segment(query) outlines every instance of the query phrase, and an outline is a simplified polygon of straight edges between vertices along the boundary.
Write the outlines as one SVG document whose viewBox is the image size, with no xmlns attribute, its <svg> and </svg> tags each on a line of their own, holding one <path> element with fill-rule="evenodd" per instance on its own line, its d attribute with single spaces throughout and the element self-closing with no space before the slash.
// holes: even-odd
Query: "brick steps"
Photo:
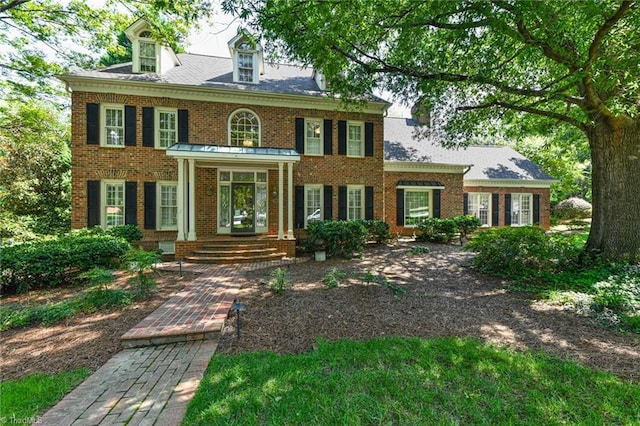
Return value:
<svg viewBox="0 0 640 426">
<path fill-rule="evenodd" d="M 196 254 L 189 256 L 187 256 L 183 259 L 188 262 L 195 263 L 229 264 L 238 263 L 250 263 L 283 259 L 286 255 L 286 253 L 280 253 L 276 252 L 247 254 L 237 251 L 235 252 L 231 252 L 226 256 L 212 256 Z"/>
<path fill-rule="evenodd" d="M 241 237 L 224 237 L 209 241 L 203 242 L 202 246 L 192 252 L 189 256 L 185 256 L 184 260 L 191 263 L 210 264 L 221 264 L 250 263 L 276 260 L 280 260 L 286 256 L 286 253 L 278 252 L 277 248 L 270 246 L 270 244 L 259 238 L 243 236 Z"/>
</svg>

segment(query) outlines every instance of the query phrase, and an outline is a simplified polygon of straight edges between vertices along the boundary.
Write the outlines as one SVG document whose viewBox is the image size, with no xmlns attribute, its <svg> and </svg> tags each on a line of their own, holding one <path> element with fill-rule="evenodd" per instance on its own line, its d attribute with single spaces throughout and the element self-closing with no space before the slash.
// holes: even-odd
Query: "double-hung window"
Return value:
<svg viewBox="0 0 640 426">
<path fill-rule="evenodd" d="M 120 147 L 124 146 L 124 133 L 125 129 L 124 116 L 124 106 L 110 105 L 102 105 L 102 112 L 104 126 L 103 129 L 102 145 L 112 147 Z"/>
<path fill-rule="evenodd" d="M 247 53 L 239 52 L 238 55 L 238 80 L 241 82 L 245 82 L 254 83 L 254 53 Z"/>
<path fill-rule="evenodd" d="M 424 189 L 422 190 L 404 190 L 404 211 L 405 215 L 404 220 L 404 226 L 409 227 L 414 227 L 419 225 L 421 221 L 430 217 L 431 213 L 431 190 Z"/>
<path fill-rule="evenodd" d="M 322 120 L 318 119 L 305 119 L 305 140 L 304 155 L 323 155 L 322 138 Z"/>
<path fill-rule="evenodd" d="M 323 191 L 323 185 L 305 185 L 304 190 L 305 221 L 305 227 L 311 222 L 323 220 L 323 210 L 322 205 L 323 199 L 322 195 Z"/>
<path fill-rule="evenodd" d="M 511 194 L 511 226 L 524 226 L 533 224 L 532 215 L 532 194 Z"/>
<path fill-rule="evenodd" d="M 167 109 L 156 109 L 157 135 L 157 148 L 167 148 L 177 143 L 177 137 L 178 133 L 177 128 L 178 124 L 177 115 L 177 110 Z"/>
<path fill-rule="evenodd" d="M 364 205 L 365 207 L 364 198 L 365 192 L 363 186 L 347 186 L 347 220 L 360 220 L 364 219 Z"/>
<path fill-rule="evenodd" d="M 354 157 L 364 157 L 364 124 L 356 122 L 347 122 L 347 156 Z"/>
<path fill-rule="evenodd" d="M 145 73 L 156 73 L 156 46 L 155 42 L 151 41 L 139 41 L 139 48 L 140 72 Z"/>
<path fill-rule="evenodd" d="M 125 224 L 125 183 L 121 181 L 106 181 L 103 183 L 104 205 L 104 224 L 106 228 Z"/>
<path fill-rule="evenodd" d="M 491 210 L 491 194 L 487 193 L 468 193 L 468 199 L 467 210 L 469 215 L 472 215 L 479 219 L 483 227 L 484 226 L 490 226 Z"/>
<path fill-rule="evenodd" d="M 163 230 L 170 229 L 177 229 L 177 184 L 170 182 L 160 182 L 158 185 L 158 196 L 159 208 L 157 209 L 159 217 L 158 219 L 159 228 Z"/>
</svg>

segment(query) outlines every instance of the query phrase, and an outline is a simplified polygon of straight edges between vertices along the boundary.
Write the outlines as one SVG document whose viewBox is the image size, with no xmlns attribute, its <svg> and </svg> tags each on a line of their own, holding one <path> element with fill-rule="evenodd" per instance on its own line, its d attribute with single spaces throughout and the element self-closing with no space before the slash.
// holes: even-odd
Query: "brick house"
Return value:
<svg viewBox="0 0 640 426">
<path fill-rule="evenodd" d="M 452 216 L 466 211 L 483 216 L 484 194 L 498 195 L 499 208 L 512 218 L 503 203 L 514 205 L 514 193 L 528 192 L 531 209 L 536 202 L 537 214 L 529 214 L 528 221 L 548 225 L 549 177 L 535 181 L 546 187 L 512 186 L 487 185 L 496 177 L 475 175 L 467 189 L 466 171 L 473 170 L 473 148 L 462 157 L 434 145 L 434 161 L 393 155 L 391 147 L 421 145 L 406 134 L 410 127 L 384 117 L 389 103 L 370 95 L 358 111 L 345 110 L 338 100 L 329 95 L 321 72 L 288 65 L 265 64 L 261 47 L 253 44 L 240 33 L 228 42 L 231 58 L 176 53 L 151 38 L 146 23 L 140 19 L 126 30 L 134 51 L 132 62 L 96 70 L 80 71 L 60 77 L 72 93 L 72 228 L 134 224 L 144 231 L 143 246 L 158 248 L 180 260 L 214 240 L 230 242 L 259 239 L 278 255 L 294 256 L 296 239 L 310 220 L 386 219 L 397 232 L 411 231 L 416 216 Z M 524 182 L 528 179 L 514 178 L 510 182 Z"/>
</svg>

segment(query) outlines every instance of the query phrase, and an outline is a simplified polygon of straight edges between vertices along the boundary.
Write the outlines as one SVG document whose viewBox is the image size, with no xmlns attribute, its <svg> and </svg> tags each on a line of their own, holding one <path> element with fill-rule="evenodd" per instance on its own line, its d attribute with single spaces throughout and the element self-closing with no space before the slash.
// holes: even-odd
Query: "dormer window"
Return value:
<svg viewBox="0 0 640 426">
<path fill-rule="evenodd" d="M 261 46 L 250 41 L 246 35 L 240 32 L 228 43 L 233 63 L 233 81 L 237 83 L 245 83 L 258 84 L 260 75 L 263 71 L 263 65 L 262 50 Z"/>
<path fill-rule="evenodd" d="M 149 26 L 143 19 L 139 19 L 125 30 L 126 35 L 132 43 L 132 73 L 152 73 L 160 75 L 164 74 L 180 64 L 178 59 L 171 47 L 158 41 L 154 38 Z"/>
</svg>

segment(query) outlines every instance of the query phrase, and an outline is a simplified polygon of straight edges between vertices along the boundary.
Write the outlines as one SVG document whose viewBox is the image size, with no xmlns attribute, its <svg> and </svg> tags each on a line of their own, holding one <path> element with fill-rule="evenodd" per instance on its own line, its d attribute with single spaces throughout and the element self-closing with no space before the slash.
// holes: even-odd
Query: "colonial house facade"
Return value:
<svg viewBox="0 0 640 426">
<path fill-rule="evenodd" d="M 241 241 L 248 237 L 261 239 L 279 255 L 295 256 L 296 239 L 310 220 L 380 219 L 388 221 L 395 232 L 411 233 L 420 217 L 449 217 L 465 212 L 478 215 L 487 226 L 539 223 L 548 227 L 550 177 L 514 151 L 504 148 L 472 148 L 463 152 L 450 151 L 416 137 L 412 120 L 384 118 L 390 104 L 371 95 L 357 111 L 345 110 L 339 100 L 329 95 L 322 73 L 294 66 L 265 64 L 262 49 L 240 33 L 229 42 L 230 58 L 176 53 L 151 38 L 146 22 L 139 20 L 127 29 L 133 52 L 132 62 L 95 70 L 81 71 L 62 76 L 72 94 L 72 228 L 134 224 L 144 231 L 143 245 L 183 259 L 212 240 Z"/>
</svg>

